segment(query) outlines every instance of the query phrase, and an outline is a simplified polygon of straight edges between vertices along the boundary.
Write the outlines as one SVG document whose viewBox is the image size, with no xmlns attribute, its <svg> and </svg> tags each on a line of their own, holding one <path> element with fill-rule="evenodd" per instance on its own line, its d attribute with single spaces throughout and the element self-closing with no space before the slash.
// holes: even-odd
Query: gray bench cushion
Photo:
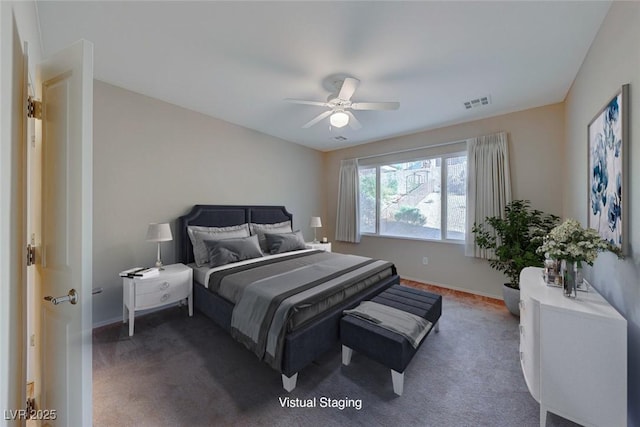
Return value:
<svg viewBox="0 0 640 427">
<path fill-rule="evenodd" d="M 351 315 L 346 315 L 341 320 L 341 343 L 357 352 L 365 355 L 391 369 L 400 373 L 404 371 L 414 355 L 426 339 L 423 339 L 418 348 L 414 348 L 406 338 L 398 334 Z M 419 316 L 428 320 L 434 325 L 439 321 L 442 309 L 442 296 L 428 292 L 400 285 L 394 285 L 370 300 L 380 304 L 387 305 Z"/>
</svg>

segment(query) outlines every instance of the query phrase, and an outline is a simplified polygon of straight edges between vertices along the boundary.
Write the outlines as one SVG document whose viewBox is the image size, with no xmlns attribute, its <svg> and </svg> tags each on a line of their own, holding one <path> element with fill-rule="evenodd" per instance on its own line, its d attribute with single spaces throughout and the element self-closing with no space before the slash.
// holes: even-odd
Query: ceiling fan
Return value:
<svg viewBox="0 0 640 427">
<path fill-rule="evenodd" d="M 337 93 L 331 93 L 328 97 L 326 102 L 318 101 L 311 101 L 287 98 L 285 101 L 293 103 L 317 106 L 328 107 L 328 110 L 320 114 L 301 127 L 308 128 L 328 117 L 331 125 L 338 128 L 342 128 L 348 124 L 355 130 L 360 129 L 362 126 L 350 110 L 397 110 L 399 107 L 399 102 L 352 102 L 351 99 L 357 88 L 360 82 L 358 79 L 350 77 L 344 77 L 333 82 Z"/>
</svg>

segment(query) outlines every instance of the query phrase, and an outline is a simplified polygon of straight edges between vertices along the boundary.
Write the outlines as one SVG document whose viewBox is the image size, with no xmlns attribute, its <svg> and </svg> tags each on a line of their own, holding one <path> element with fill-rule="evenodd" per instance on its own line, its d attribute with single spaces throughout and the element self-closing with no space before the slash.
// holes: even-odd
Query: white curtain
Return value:
<svg viewBox="0 0 640 427">
<path fill-rule="evenodd" d="M 483 258 L 488 258 L 487 251 L 477 247 L 474 236 L 471 230 L 475 222 L 483 223 L 486 217 L 495 216 L 503 216 L 505 207 L 511 200 L 511 187 L 507 136 L 505 132 L 474 138 L 467 140 L 468 173 L 466 235 L 465 255 Z"/>
<path fill-rule="evenodd" d="M 341 160 L 337 213 L 336 232 L 335 240 L 357 243 L 360 241 L 359 225 L 359 188 L 358 165 L 357 159 Z"/>
</svg>

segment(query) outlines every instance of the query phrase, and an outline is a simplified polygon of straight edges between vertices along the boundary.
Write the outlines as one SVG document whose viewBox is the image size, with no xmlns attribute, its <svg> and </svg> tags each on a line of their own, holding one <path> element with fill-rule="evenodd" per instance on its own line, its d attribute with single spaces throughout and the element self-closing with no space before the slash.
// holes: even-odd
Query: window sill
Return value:
<svg viewBox="0 0 640 427">
<path fill-rule="evenodd" d="M 403 236 L 383 235 L 371 233 L 361 233 L 361 237 L 366 237 L 381 238 L 399 240 L 406 240 L 426 242 L 433 243 L 441 243 L 459 245 L 464 245 L 466 240 L 461 240 L 443 239 L 445 240 L 437 239 L 429 239 L 410 237 Z"/>
</svg>

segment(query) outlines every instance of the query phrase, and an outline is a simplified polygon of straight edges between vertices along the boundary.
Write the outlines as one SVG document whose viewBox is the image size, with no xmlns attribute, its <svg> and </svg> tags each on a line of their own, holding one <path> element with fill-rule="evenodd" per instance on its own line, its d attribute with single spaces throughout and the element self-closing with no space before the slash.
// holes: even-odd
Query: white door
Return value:
<svg viewBox="0 0 640 427">
<path fill-rule="evenodd" d="M 50 418 L 44 425 L 63 426 L 90 426 L 92 421 L 92 161 L 93 69 L 93 45 L 86 41 L 79 41 L 40 64 L 38 68 L 37 90 L 42 106 L 41 135 L 42 160 L 40 262 L 42 296 L 50 298 L 40 300 L 41 325 L 40 330 L 40 398 L 38 409 L 43 418 Z M 63 298 L 74 293 L 75 297 Z"/>
</svg>

